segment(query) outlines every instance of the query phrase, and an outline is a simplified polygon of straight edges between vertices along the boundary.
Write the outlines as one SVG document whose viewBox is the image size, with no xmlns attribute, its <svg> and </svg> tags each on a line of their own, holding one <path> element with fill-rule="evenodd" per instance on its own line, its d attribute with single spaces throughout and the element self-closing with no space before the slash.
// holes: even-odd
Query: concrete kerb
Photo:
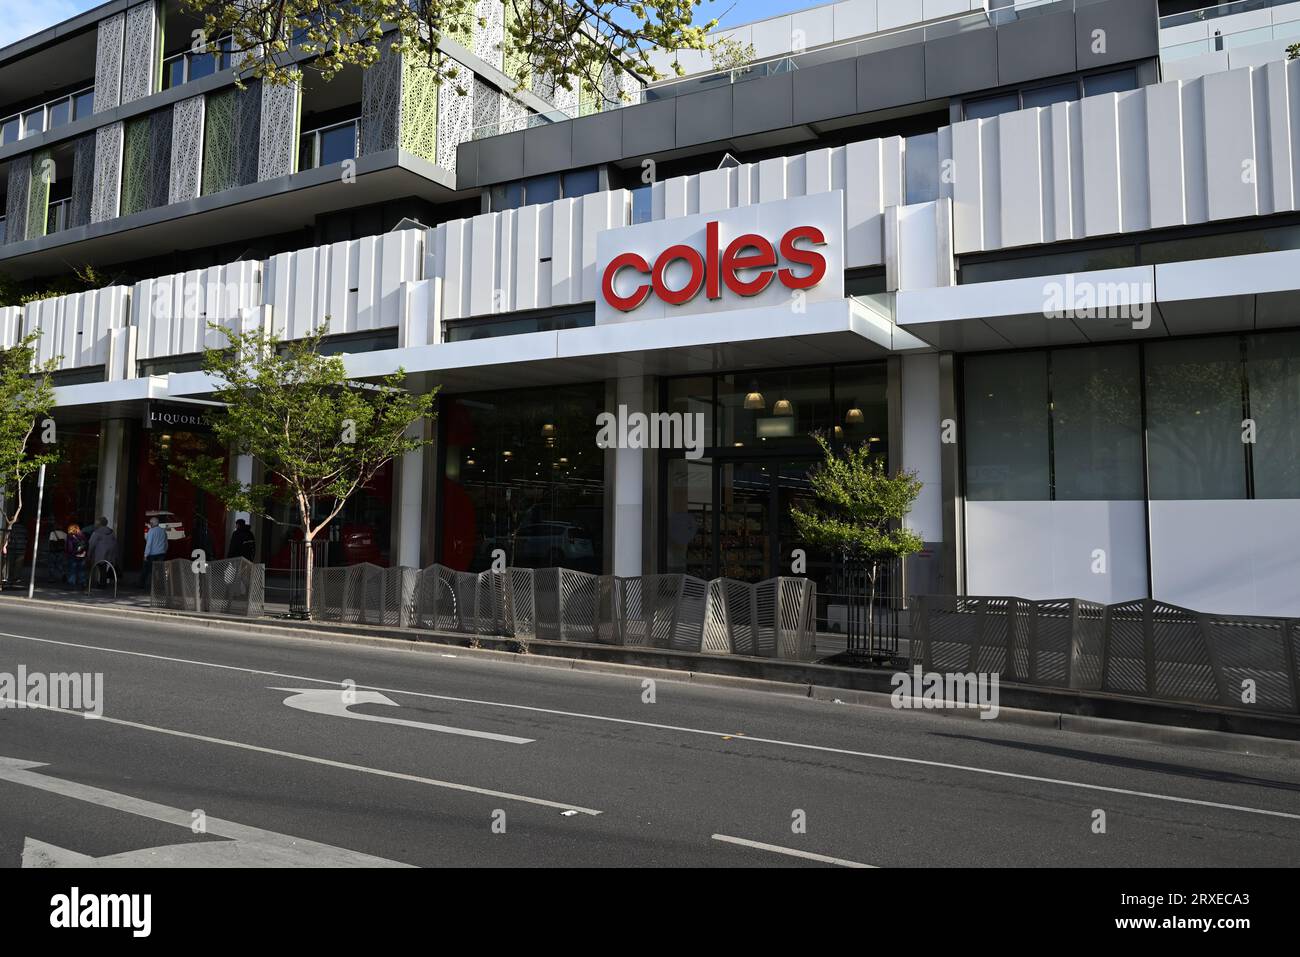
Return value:
<svg viewBox="0 0 1300 957">
<path fill-rule="evenodd" d="M 891 672 L 872 673 L 857 669 L 726 656 L 717 662 L 715 656 L 560 642 L 529 641 L 530 654 L 519 654 L 517 639 L 326 623 L 257 622 L 235 617 L 110 606 L 67 606 L 5 595 L 2 599 L 61 614 L 125 616 L 147 620 L 180 620 L 193 627 L 291 639 L 361 645 L 632 678 L 651 679 L 733 690 L 778 694 L 850 706 L 916 711 L 955 719 L 980 720 L 978 708 L 925 708 L 919 699 L 911 699 L 911 709 L 896 709 L 891 691 L 853 688 L 833 682 L 846 680 L 844 673 L 873 676 L 887 685 Z M 997 721 L 1019 725 L 1260 756 L 1300 758 L 1300 722 L 1279 716 L 1277 720 L 1298 739 L 1040 709 L 1000 706 Z M 825 672 L 832 683 L 759 677 L 587 657 L 567 657 L 559 652 L 606 655 L 612 653 L 649 659 L 656 655 L 722 665 L 731 671 L 752 667 L 795 667 L 810 673 Z M 1167 714 L 1214 713 L 1207 709 L 1122 700 L 1131 709 L 1139 704 L 1157 708 Z M 1043 689 L 1031 688 L 1031 697 L 1041 697 Z"/>
</svg>

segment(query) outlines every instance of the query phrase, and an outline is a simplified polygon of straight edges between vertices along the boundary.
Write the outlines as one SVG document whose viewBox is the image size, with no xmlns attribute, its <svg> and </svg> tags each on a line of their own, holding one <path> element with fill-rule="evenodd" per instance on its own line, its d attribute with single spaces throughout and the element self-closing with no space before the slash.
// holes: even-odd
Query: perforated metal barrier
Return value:
<svg viewBox="0 0 1300 957">
<path fill-rule="evenodd" d="M 678 573 L 625 578 L 593 575 L 567 569 L 509 569 L 471 574 L 436 565 L 420 570 L 359 565 L 346 568 L 320 570 L 313 579 L 312 611 L 317 620 L 392 625 L 463 634 L 591 643 L 804 660 L 812 659 L 815 630 L 816 587 L 807 579 L 779 578 L 753 584 L 719 579 L 711 582 Z"/>
<path fill-rule="evenodd" d="M 996 672 L 1006 681 L 1066 689 L 1111 692 L 1165 700 L 1293 714 L 1300 712 L 1300 682 L 1297 678 L 1297 661 L 1300 657 L 1300 620 L 1202 613 L 1148 599 L 1107 606 L 1076 599 L 1033 601 L 1011 597 L 918 596 L 912 600 L 913 661 L 932 672 Z"/>
<path fill-rule="evenodd" d="M 243 557 L 208 562 L 197 571 L 193 562 L 183 558 L 153 564 L 151 584 L 151 605 L 155 607 L 186 611 L 209 612 L 233 616 L 254 618 L 263 616 L 265 599 L 265 566 L 252 563 Z"/>
</svg>

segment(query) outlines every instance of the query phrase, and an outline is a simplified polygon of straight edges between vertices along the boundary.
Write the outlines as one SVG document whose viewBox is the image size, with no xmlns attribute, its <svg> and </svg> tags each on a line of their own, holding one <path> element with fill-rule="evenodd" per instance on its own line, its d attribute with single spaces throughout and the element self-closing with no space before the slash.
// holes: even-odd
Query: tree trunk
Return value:
<svg viewBox="0 0 1300 957">
<path fill-rule="evenodd" d="M 304 536 L 305 588 L 305 617 L 310 620 L 313 616 L 313 579 L 314 573 L 313 540 L 312 534 L 306 532 Z"/>
</svg>

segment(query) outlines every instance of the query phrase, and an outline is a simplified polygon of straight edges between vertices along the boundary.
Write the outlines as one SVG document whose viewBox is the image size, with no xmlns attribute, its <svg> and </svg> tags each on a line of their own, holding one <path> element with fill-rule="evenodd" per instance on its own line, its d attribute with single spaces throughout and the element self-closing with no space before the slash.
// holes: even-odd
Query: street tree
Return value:
<svg viewBox="0 0 1300 957">
<path fill-rule="evenodd" d="M 261 467 L 262 482 L 244 482 L 230 476 L 225 457 L 202 453 L 179 465 L 183 475 L 218 498 L 228 509 L 278 520 L 284 513 L 274 507 L 277 502 L 288 504 L 292 524 L 301 531 L 305 546 L 306 606 L 312 608 L 313 544 L 359 489 L 367 487 L 386 464 L 429 443 L 419 425 L 434 417 L 437 389 L 419 395 L 409 392 L 401 369 L 374 383 L 349 379 L 342 356 L 322 354 L 321 347 L 328 330 L 329 317 L 308 336 L 287 343 L 269 332 L 235 333 L 214 325 L 227 336 L 225 346 L 205 349 L 204 368 L 216 384 L 214 398 L 225 405 L 209 417 L 214 436 L 233 456 L 246 455 Z"/>
<path fill-rule="evenodd" d="M 813 498 L 806 505 L 793 508 L 790 513 L 797 532 L 805 543 L 835 553 L 847 568 L 862 568 L 868 581 L 867 616 L 868 638 L 875 635 L 874 605 L 882 566 L 920 551 L 923 545 L 919 536 L 903 524 L 923 486 L 914 471 L 900 471 L 890 476 L 882 456 L 873 453 L 868 443 L 847 447 L 838 456 L 822 433 L 814 438 L 822 450 L 823 460 L 811 470 L 808 477 Z"/>
<path fill-rule="evenodd" d="M 242 75 L 282 83 L 293 80 L 293 63 L 287 55 L 294 46 L 314 56 L 307 66 L 329 79 L 348 66 L 371 67 L 383 53 L 385 44 L 419 59 L 436 73 L 437 82 L 452 81 L 459 94 L 467 93 L 470 79 L 439 47 L 444 38 L 472 50 L 474 33 L 487 25 L 479 0 L 295 0 L 183 0 L 184 7 L 205 24 L 196 44 L 227 37 L 240 59 Z M 695 26 L 692 15 L 703 0 L 504 0 L 503 61 L 508 75 L 521 88 L 534 76 L 543 76 L 564 90 L 598 91 L 607 73 L 616 77 L 632 74 L 648 80 L 663 77 L 652 65 L 652 51 L 707 50 L 712 42 L 707 35 L 717 21 Z"/>
<path fill-rule="evenodd" d="M 43 465 L 49 465 L 58 460 L 57 436 L 50 415 L 56 404 L 52 379 L 58 360 L 52 359 L 44 363 L 37 363 L 37 344 L 40 333 L 32 332 L 9 348 L 0 348 L 0 492 L 0 545 L 6 541 L 11 527 L 20 521 L 24 506 L 24 482 Z M 8 556 L 3 554 L 5 572 L 8 567 Z"/>
</svg>

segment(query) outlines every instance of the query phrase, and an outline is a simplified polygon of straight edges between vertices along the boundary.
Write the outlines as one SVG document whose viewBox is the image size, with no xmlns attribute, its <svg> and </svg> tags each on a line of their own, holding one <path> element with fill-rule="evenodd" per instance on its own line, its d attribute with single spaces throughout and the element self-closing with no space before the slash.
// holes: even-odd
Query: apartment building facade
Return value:
<svg viewBox="0 0 1300 957">
<path fill-rule="evenodd" d="M 0 53 L 0 93 L 20 125 L 0 142 L 7 208 L 0 271 L 36 278 L 85 261 L 115 277 L 108 287 L 0 310 L 3 343 L 39 329 L 42 357 L 60 358 L 57 419 L 65 449 L 46 516 L 108 516 L 132 548 L 148 513 L 164 513 L 177 527 L 177 554 L 199 544 L 218 556 L 232 517 L 177 475 L 176 459 L 210 442 L 200 414 L 213 390 L 199 367 L 202 348 L 221 341 L 207 323 L 299 336 L 329 316 L 331 346 L 361 380 L 404 368 L 414 389 L 442 388 L 429 450 L 397 463 L 353 503 L 331 534 L 331 561 L 485 568 L 499 548 L 511 563 L 630 575 L 663 571 L 754 580 L 802 570 L 828 588 L 832 562 L 800 543 L 788 513 L 807 496 L 817 431 L 839 444 L 869 442 L 893 467 L 915 470 L 925 485 L 909 521 L 927 545 L 903 570 L 906 592 L 1160 600 L 1236 614 L 1300 614 L 1300 323 L 1293 312 L 1300 255 L 1297 66 L 1283 58 L 1171 77 L 1156 0 L 846 0 L 727 30 L 755 56 L 745 69 L 715 71 L 705 54 L 675 54 L 686 76 L 576 96 L 540 80 L 517 92 L 502 71 L 500 3 L 481 0 L 487 30 L 449 52 L 475 74 L 469 97 L 427 83 L 419 65 L 388 54 L 377 68 L 317 84 L 306 61 L 298 87 L 234 86 L 237 63 L 176 61 L 168 39 L 187 25 L 161 5 L 112 3 Z M 637 413 L 699 423 L 696 441 L 635 439 L 626 425 Z M 271 522 L 259 526 L 259 559 L 287 565 L 286 532 Z M 68 43 L 95 54 L 92 97 L 66 71 Z M 618 423 L 616 448 L 600 437 L 606 414 Z M 232 460 L 233 473 L 251 479 L 252 462 Z"/>
</svg>

